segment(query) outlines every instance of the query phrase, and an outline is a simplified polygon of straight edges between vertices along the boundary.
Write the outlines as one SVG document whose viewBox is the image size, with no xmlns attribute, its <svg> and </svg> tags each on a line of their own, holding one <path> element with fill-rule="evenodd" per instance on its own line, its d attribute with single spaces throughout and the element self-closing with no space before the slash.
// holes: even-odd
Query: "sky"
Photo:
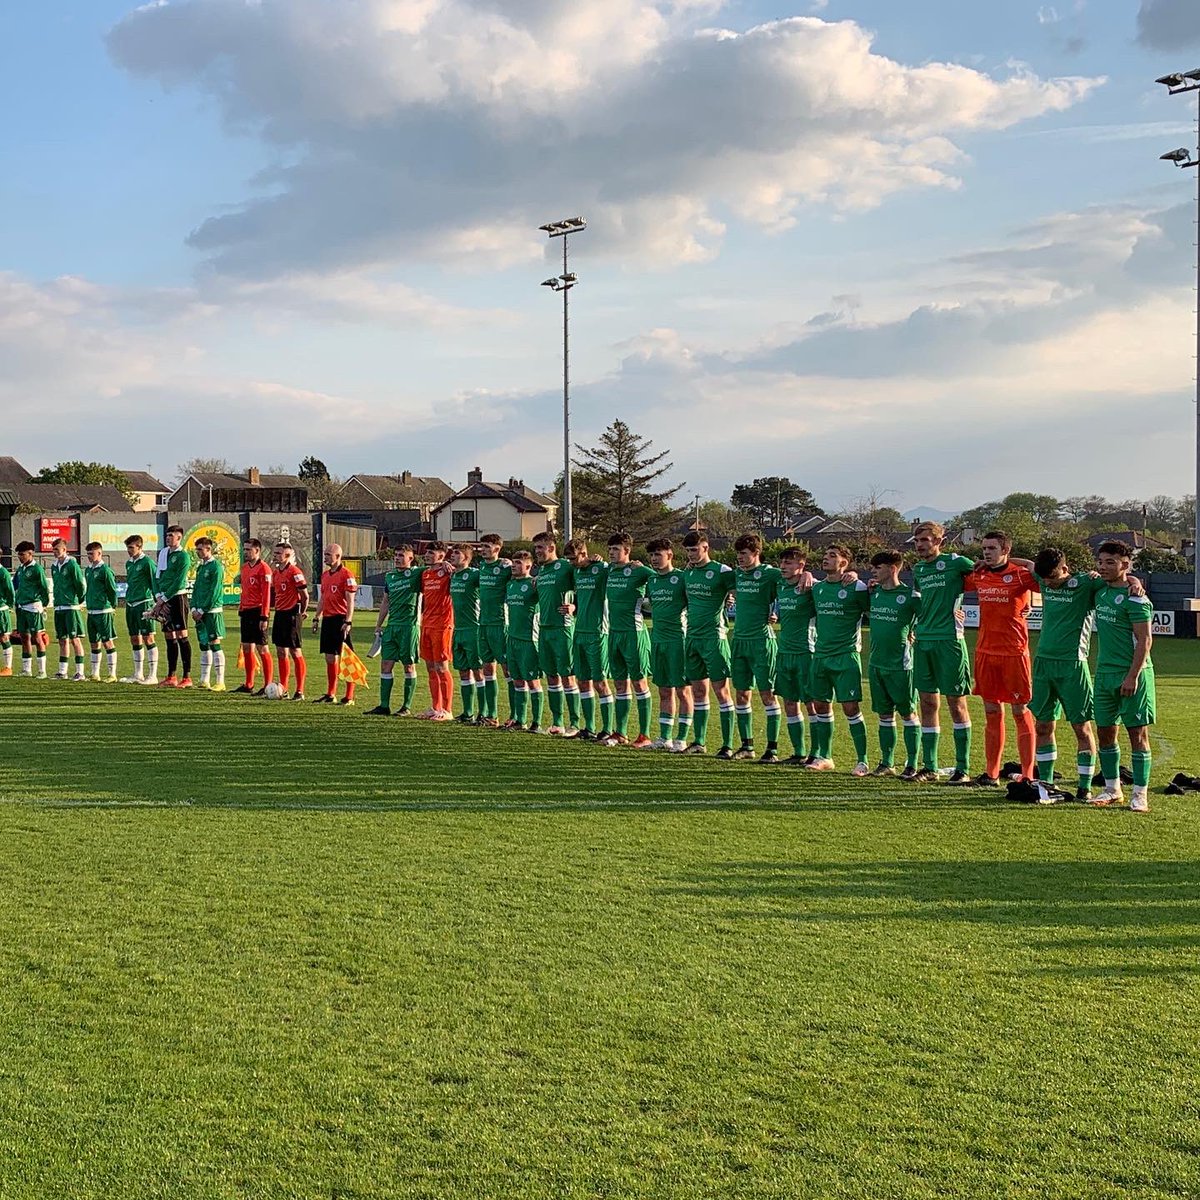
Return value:
<svg viewBox="0 0 1200 1200">
<path fill-rule="evenodd" d="M 1195 176 L 1157 158 L 1197 140 L 1195 97 L 1169 98 L 1155 77 L 1200 66 L 1200 5 L 1193 0 L 1068 0 L 969 5 L 957 0 L 197 0 L 50 0 L 0 9 L 0 35 L 10 54 L 0 86 L 6 120 L 0 128 L 0 450 L 31 467 L 83 457 L 171 477 L 193 455 L 267 467 L 315 454 L 336 474 L 418 472 L 463 486 L 469 468 L 546 487 L 562 466 L 561 301 L 539 283 L 562 268 L 538 224 L 582 214 L 589 229 L 570 240 L 573 435 L 587 445 L 616 417 L 667 451 L 685 495 L 721 499 L 754 476 L 789 475 L 833 511 L 871 493 L 895 507 L 959 510 L 1014 490 L 1133 497 L 1194 490 Z"/>
</svg>

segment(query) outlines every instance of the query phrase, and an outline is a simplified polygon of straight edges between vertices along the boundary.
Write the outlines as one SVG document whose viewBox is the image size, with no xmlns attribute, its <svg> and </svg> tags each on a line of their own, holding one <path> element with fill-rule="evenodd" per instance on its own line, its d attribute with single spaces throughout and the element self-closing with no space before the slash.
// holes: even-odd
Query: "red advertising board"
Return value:
<svg viewBox="0 0 1200 1200">
<path fill-rule="evenodd" d="M 51 553 L 53 541 L 61 537 L 66 541 L 68 550 L 75 553 L 79 552 L 78 517 L 44 517 L 39 519 L 39 545 L 41 553 Z"/>
</svg>

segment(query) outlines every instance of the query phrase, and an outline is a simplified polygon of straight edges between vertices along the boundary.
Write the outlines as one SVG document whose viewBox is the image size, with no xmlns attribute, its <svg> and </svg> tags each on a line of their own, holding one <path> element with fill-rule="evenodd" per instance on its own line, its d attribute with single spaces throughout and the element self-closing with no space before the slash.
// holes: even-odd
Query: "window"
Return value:
<svg viewBox="0 0 1200 1200">
<path fill-rule="evenodd" d="M 469 510 L 452 510 L 452 530 L 456 532 L 462 532 L 466 531 L 473 532 L 475 529 L 475 515 L 473 511 Z"/>
</svg>

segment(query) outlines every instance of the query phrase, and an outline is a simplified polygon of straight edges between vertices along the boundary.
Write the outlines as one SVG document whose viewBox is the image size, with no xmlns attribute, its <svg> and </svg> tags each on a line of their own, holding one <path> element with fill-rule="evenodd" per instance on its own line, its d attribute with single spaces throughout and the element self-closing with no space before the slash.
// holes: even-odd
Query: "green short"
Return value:
<svg viewBox="0 0 1200 1200">
<path fill-rule="evenodd" d="M 923 642 L 919 640 L 914 644 L 914 679 L 918 692 L 929 694 L 941 693 L 947 696 L 966 696 L 972 693 L 973 681 L 970 663 L 965 641 L 958 639 L 949 639 L 941 641 Z"/>
<path fill-rule="evenodd" d="M 156 623 L 147 617 L 151 604 L 148 603 L 144 605 L 125 606 L 125 617 L 127 633 L 130 637 L 151 638 L 157 632 Z"/>
<path fill-rule="evenodd" d="M 1153 666 L 1148 663 L 1139 676 L 1134 694 L 1128 697 L 1121 695 L 1121 688 L 1127 673 L 1123 671 L 1097 671 L 1094 688 L 1095 719 L 1098 727 L 1110 727 L 1122 724 L 1128 729 L 1155 724 L 1156 713 L 1156 690 Z"/>
<path fill-rule="evenodd" d="M 627 631 L 610 632 L 608 639 L 609 660 L 612 680 L 646 680 L 650 674 L 650 642 L 648 630 L 642 629 L 633 632 Z"/>
<path fill-rule="evenodd" d="M 482 667 L 482 661 L 479 651 L 478 627 L 468 627 L 454 632 L 452 642 L 452 666 L 455 671 L 477 671 Z"/>
<path fill-rule="evenodd" d="M 540 680 L 541 670 L 538 643 L 510 637 L 507 644 L 507 662 L 510 678 L 515 681 L 530 682 Z"/>
<path fill-rule="evenodd" d="M 898 669 L 884 670 L 869 664 L 868 677 L 872 711 L 878 715 L 888 716 L 898 713 L 903 717 L 911 717 L 918 709 L 919 703 L 912 670 Z"/>
<path fill-rule="evenodd" d="M 506 660 L 507 640 L 507 628 L 503 623 L 481 624 L 478 631 L 478 653 L 482 663 L 497 663 L 504 665 Z"/>
<path fill-rule="evenodd" d="M 654 684 L 660 688 L 681 688 L 687 685 L 686 659 L 683 640 L 666 638 L 655 640 L 652 636 L 651 643 L 651 676 Z"/>
<path fill-rule="evenodd" d="M 599 683 L 607 681 L 610 677 L 609 672 L 608 638 L 606 634 L 576 631 L 574 643 L 576 674 L 578 682 Z"/>
<path fill-rule="evenodd" d="M 206 612 L 194 622 L 200 647 L 203 650 L 219 645 L 224 637 L 226 632 L 223 612 Z"/>
<path fill-rule="evenodd" d="M 573 631 L 569 629 L 553 627 L 541 631 L 539 635 L 538 652 L 541 676 L 565 677 L 574 675 Z"/>
<path fill-rule="evenodd" d="M 719 683 L 728 679 L 730 671 L 730 650 L 728 640 L 722 636 L 707 635 L 686 638 L 684 645 L 686 673 L 690 682 L 698 682 L 706 679 Z"/>
<path fill-rule="evenodd" d="M 811 670 L 812 657 L 810 653 L 798 653 L 780 650 L 777 652 L 775 677 L 776 683 L 775 690 L 780 699 L 792 703 L 806 702 L 810 700 Z"/>
<path fill-rule="evenodd" d="M 739 691 L 757 690 L 761 692 L 774 690 L 777 670 L 777 644 L 774 637 L 739 638 L 735 636 L 732 641 L 730 672 L 734 688 Z"/>
<path fill-rule="evenodd" d="M 1035 658 L 1032 667 L 1032 696 L 1029 708 L 1037 722 L 1056 721 L 1065 713 L 1067 719 L 1073 726 L 1091 722 L 1094 716 L 1094 689 L 1089 667 L 1086 661 Z"/>
<path fill-rule="evenodd" d="M 45 612 L 32 612 L 20 607 L 16 614 L 16 632 L 20 635 L 32 635 L 43 632 L 45 628 Z"/>
<path fill-rule="evenodd" d="M 13 627 L 13 617 L 12 610 L 6 606 L 0 609 L 0 636 L 11 634 Z"/>
<path fill-rule="evenodd" d="M 91 645 L 114 642 L 115 638 L 115 615 L 112 611 L 105 613 L 89 613 L 86 620 L 87 638 Z"/>
<path fill-rule="evenodd" d="M 819 702 L 831 702 L 836 699 L 840 703 L 861 701 L 863 692 L 861 659 L 859 654 L 851 653 L 823 656 L 813 655 L 810 676 L 810 688 L 812 699 Z"/>
<path fill-rule="evenodd" d="M 55 608 L 54 613 L 54 633 L 55 639 L 60 640 L 84 637 L 84 611 L 74 608 Z"/>
<path fill-rule="evenodd" d="M 389 622 L 384 628 L 381 639 L 381 660 L 394 663 L 399 662 L 406 666 L 414 665 L 418 660 L 419 636 L 420 630 L 418 625 L 413 623 L 401 623 L 393 624 Z"/>
</svg>

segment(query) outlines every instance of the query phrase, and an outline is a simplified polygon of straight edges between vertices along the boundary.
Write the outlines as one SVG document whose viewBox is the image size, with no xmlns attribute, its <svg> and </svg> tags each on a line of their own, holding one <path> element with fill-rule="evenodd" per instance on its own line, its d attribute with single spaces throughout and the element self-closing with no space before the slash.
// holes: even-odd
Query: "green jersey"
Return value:
<svg viewBox="0 0 1200 1200">
<path fill-rule="evenodd" d="M 51 579 L 54 596 L 54 604 L 56 608 L 76 607 L 82 604 L 86 589 L 86 584 L 82 568 L 76 560 L 68 556 L 62 560 L 53 560 L 51 564 Z"/>
<path fill-rule="evenodd" d="M 410 567 L 398 570 L 394 569 L 384 574 L 384 586 L 388 601 L 387 623 L 389 627 L 410 626 L 416 624 L 418 617 L 418 607 L 421 595 L 421 580 L 425 567 Z"/>
<path fill-rule="evenodd" d="M 223 605 L 224 581 L 224 571 L 222 563 L 215 557 L 198 564 L 192 589 L 191 607 L 205 613 L 222 610 Z"/>
<path fill-rule="evenodd" d="M 27 564 L 19 565 L 14 576 L 14 602 L 19 607 L 34 605 L 45 605 L 49 603 L 49 588 L 43 568 L 35 560 Z"/>
<path fill-rule="evenodd" d="M 779 630 L 778 648 L 782 653 L 797 654 L 812 653 L 815 647 L 815 632 L 814 623 L 815 609 L 811 595 L 808 591 L 788 586 L 785 580 L 777 599 Z"/>
<path fill-rule="evenodd" d="M 1086 661 L 1089 652 L 1092 624 L 1090 618 L 1097 594 L 1105 585 L 1102 579 L 1083 572 L 1071 575 L 1062 585 L 1055 587 L 1038 577 L 1042 599 L 1042 624 L 1035 653 L 1037 659 L 1063 661 Z"/>
<path fill-rule="evenodd" d="M 125 569 L 126 585 L 126 607 L 145 607 L 153 602 L 156 586 L 157 571 L 153 559 L 143 553 L 136 557 L 132 557 L 127 560 Z"/>
<path fill-rule="evenodd" d="M 471 566 L 454 571 L 450 581 L 450 593 L 455 629 L 478 629 L 480 609 L 479 588 L 479 571 Z"/>
<path fill-rule="evenodd" d="M 816 632 L 815 655 L 825 657 L 856 652 L 861 649 L 861 620 L 870 607 L 870 594 L 866 584 L 860 580 L 852 584 L 844 581 L 821 580 L 814 584 L 811 593 L 815 614 Z"/>
<path fill-rule="evenodd" d="M 576 634 L 603 634 L 608 632 L 608 615 L 606 601 L 606 583 L 608 575 L 608 564 L 600 562 L 590 562 L 583 566 L 576 567 L 574 573 L 575 603 L 576 607 L 575 620 Z"/>
<path fill-rule="evenodd" d="M 488 563 L 481 560 L 478 567 L 479 615 L 480 625 L 503 625 L 505 621 L 506 589 L 511 576 L 511 567 L 500 562 Z"/>
<path fill-rule="evenodd" d="M 1140 625 L 1149 626 L 1154 615 L 1150 598 L 1132 596 L 1126 587 L 1117 587 L 1106 584 L 1100 588 L 1095 597 L 1095 608 L 1098 648 L 1097 671 L 1128 672 L 1132 665 L 1135 646 L 1134 627 Z M 1151 665 L 1148 657 L 1146 666 Z"/>
<path fill-rule="evenodd" d="M 89 564 L 85 569 L 85 603 L 89 614 L 101 614 L 115 611 L 117 600 L 116 580 L 111 568 L 104 562 Z"/>
<path fill-rule="evenodd" d="M 13 607 L 15 600 L 15 595 L 12 575 L 6 567 L 0 565 L 0 611 L 6 611 Z"/>
<path fill-rule="evenodd" d="M 535 579 L 539 609 L 539 629 L 572 628 L 574 617 L 559 611 L 560 606 L 570 603 L 568 597 L 574 590 L 574 566 L 565 559 L 559 558 L 540 565 Z"/>
<path fill-rule="evenodd" d="M 734 572 L 727 566 L 711 560 L 707 564 L 690 566 L 683 571 L 688 611 L 688 634 L 689 638 L 704 637 L 724 638 L 726 634 L 725 611 L 727 598 L 735 586 Z"/>
<path fill-rule="evenodd" d="M 785 586 L 781 570 L 777 567 L 765 564 L 746 570 L 739 568 L 734 572 L 736 611 L 733 635 L 735 639 L 774 639 L 774 632 L 770 624 L 771 612 L 780 590 Z"/>
<path fill-rule="evenodd" d="M 652 626 L 651 631 L 652 641 L 656 643 L 667 641 L 683 641 L 687 628 L 687 594 L 682 572 L 673 567 L 664 573 L 655 572 L 647 585 L 646 593 L 651 603 Z"/>
<path fill-rule="evenodd" d="M 645 597 L 648 583 L 656 574 L 651 568 L 630 563 L 624 564 L 610 563 L 607 577 L 606 592 L 609 614 L 610 630 L 615 633 L 637 632 L 644 628 L 642 602 Z"/>
<path fill-rule="evenodd" d="M 181 547 L 173 550 L 168 549 L 165 566 L 158 580 L 159 594 L 169 598 L 186 593 L 192 564 L 192 554 Z"/>
<path fill-rule="evenodd" d="M 929 561 L 918 560 L 913 568 L 914 589 L 922 596 L 920 617 L 916 625 L 916 639 L 922 643 L 960 639 L 964 637 L 961 619 L 962 598 L 965 588 L 964 579 L 974 571 L 975 563 L 963 556 L 951 553 L 944 553 Z"/>
<path fill-rule="evenodd" d="M 527 641 L 537 641 L 539 625 L 539 603 L 537 590 L 532 578 L 511 578 L 506 589 L 506 606 L 509 637 Z"/>
<path fill-rule="evenodd" d="M 870 665 L 880 670 L 887 671 L 912 669 L 913 659 L 910 635 L 921 606 L 922 596 L 906 585 L 902 584 L 893 589 L 877 587 L 871 590 L 869 607 L 870 639 Z"/>
</svg>

